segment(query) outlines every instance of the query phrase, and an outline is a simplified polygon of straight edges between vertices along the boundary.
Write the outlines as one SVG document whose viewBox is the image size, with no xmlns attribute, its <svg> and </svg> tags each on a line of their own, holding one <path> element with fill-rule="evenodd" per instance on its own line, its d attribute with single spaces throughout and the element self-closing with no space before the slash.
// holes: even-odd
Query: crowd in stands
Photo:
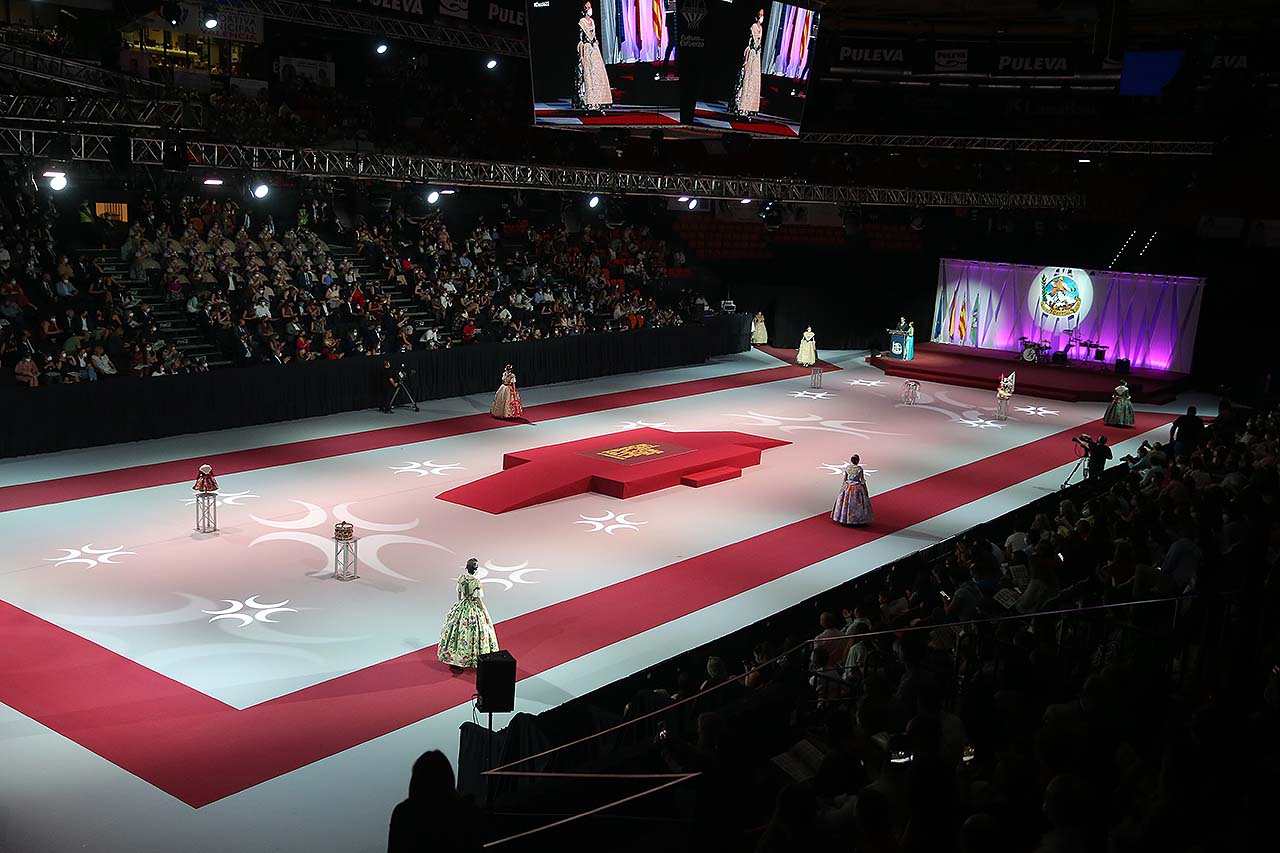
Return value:
<svg viewBox="0 0 1280 853">
<path fill-rule="evenodd" d="M 160 331 L 153 310 L 130 285 L 106 273 L 93 258 L 60 253 L 53 236 L 58 213 L 48 196 L 20 187 L 5 173 L 5 185 L 0 195 L 0 245 L 0 363 L 11 370 L 15 381 L 27 387 L 108 379 L 127 374 L 141 376 L 204 371 L 206 367 L 182 356 Z"/>
<path fill-rule="evenodd" d="M 626 772 L 697 771 L 693 846 L 767 853 L 825 848 L 873 853 L 960 851 L 1066 853 L 1228 849 L 1270 810 L 1278 789 L 1274 766 L 1280 755 L 1280 638 L 1273 620 L 1280 555 L 1280 412 L 1248 413 L 1226 401 L 1210 426 L 1192 411 L 1180 418 L 1168 441 L 1145 445 L 1101 476 L 959 537 L 933 558 L 876 571 L 819 600 L 816 637 L 783 627 L 783 616 L 713 645 L 710 658 L 687 656 L 671 667 L 638 676 L 622 719 L 637 721 L 602 740 L 600 762 L 627 760 Z M 776 794 L 771 820 L 752 822 L 755 814 Z"/>
<path fill-rule="evenodd" d="M 177 307 L 234 364 L 287 363 L 375 354 L 386 355 L 486 341 L 523 341 L 593 332 L 674 326 L 702 313 L 707 303 L 688 291 L 658 300 L 670 263 L 684 258 L 643 225 L 606 229 L 589 226 L 572 235 L 559 223 L 536 226 L 510 217 L 499 227 L 480 217 L 464 238 L 456 241 L 438 208 L 416 218 L 395 207 L 375 222 L 361 219 L 345 230 L 329 204 L 315 198 L 301 205 L 292 221 L 282 225 L 229 199 L 145 195 L 118 250 L 128 278 L 119 281 L 92 258 L 57 255 L 51 227 L 56 211 L 46 198 L 14 190 L 3 208 L 7 224 L 0 262 L 7 278 L 0 295 L 0 355 L 19 383 L 30 386 L 122 376 L 150 377 L 208 370 L 204 356 L 187 357 L 164 334 L 155 312 L 159 301 Z M 350 248 L 335 252 L 321 234 L 343 240 Z"/>
</svg>

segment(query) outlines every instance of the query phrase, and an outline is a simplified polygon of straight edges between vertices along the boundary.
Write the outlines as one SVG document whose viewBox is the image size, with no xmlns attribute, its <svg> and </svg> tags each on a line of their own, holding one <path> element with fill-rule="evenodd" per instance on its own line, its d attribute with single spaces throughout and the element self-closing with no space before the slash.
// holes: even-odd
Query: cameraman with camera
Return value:
<svg viewBox="0 0 1280 853">
<path fill-rule="evenodd" d="M 1088 460 L 1086 477 L 1093 478 L 1101 476 L 1108 461 L 1112 459 L 1112 452 L 1107 442 L 1107 438 L 1104 434 L 1095 439 L 1086 433 L 1072 440 L 1082 447 Z"/>
</svg>

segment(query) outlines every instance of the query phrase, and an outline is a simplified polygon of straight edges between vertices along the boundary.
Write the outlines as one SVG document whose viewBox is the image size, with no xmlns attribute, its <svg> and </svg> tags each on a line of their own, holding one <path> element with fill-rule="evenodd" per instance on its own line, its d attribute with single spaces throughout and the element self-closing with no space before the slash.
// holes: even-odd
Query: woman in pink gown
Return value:
<svg viewBox="0 0 1280 853">
<path fill-rule="evenodd" d="M 845 469 L 842 487 L 833 509 L 832 517 L 837 523 L 853 526 L 869 524 L 873 518 L 872 508 L 865 480 L 865 473 L 860 464 L 860 456 L 856 454 L 851 457 L 850 463 Z"/>
<path fill-rule="evenodd" d="M 510 364 L 504 367 L 501 384 L 495 395 L 495 399 L 491 408 L 491 413 L 495 418 L 504 419 L 516 419 L 522 417 L 523 410 L 516 382 L 516 377 Z"/>
<path fill-rule="evenodd" d="M 748 117 L 757 114 L 760 109 L 761 81 L 761 62 L 764 10 L 760 9 L 750 29 L 748 42 L 743 55 L 743 63 L 738 76 L 732 99 L 731 109 L 734 114 Z"/>
</svg>

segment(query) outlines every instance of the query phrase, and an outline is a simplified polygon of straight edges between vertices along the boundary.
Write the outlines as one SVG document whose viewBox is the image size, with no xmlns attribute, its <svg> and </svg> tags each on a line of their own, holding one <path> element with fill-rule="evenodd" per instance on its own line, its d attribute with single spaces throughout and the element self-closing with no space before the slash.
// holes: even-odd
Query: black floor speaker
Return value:
<svg viewBox="0 0 1280 853">
<path fill-rule="evenodd" d="M 1120 358 L 1115 361 L 1115 372 L 1120 375 L 1126 375 L 1130 374 L 1131 368 L 1131 363 L 1130 359 L 1124 358 Z"/>
<path fill-rule="evenodd" d="M 479 656 L 477 672 L 477 710 L 483 713 L 506 713 L 514 710 L 516 661 L 510 653 L 504 650 Z"/>
</svg>

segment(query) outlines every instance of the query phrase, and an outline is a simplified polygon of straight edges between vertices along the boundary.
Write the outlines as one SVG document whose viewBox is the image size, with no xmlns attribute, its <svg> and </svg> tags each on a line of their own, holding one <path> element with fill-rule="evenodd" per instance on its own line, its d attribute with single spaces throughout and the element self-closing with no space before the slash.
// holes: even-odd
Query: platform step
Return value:
<svg viewBox="0 0 1280 853">
<path fill-rule="evenodd" d="M 685 475 L 681 479 L 681 484 L 687 486 L 696 488 L 714 484 L 741 477 L 742 471 L 739 467 L 721 466 Z"/>
</svg>

